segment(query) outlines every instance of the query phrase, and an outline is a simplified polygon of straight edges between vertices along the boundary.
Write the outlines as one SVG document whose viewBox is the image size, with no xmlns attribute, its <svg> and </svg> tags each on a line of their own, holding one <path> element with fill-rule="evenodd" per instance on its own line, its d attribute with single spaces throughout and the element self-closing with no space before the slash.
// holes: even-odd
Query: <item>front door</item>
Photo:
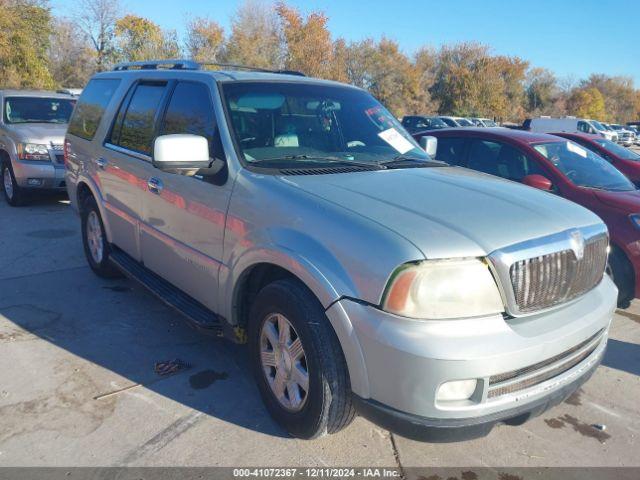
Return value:
<svg viewBox="0 0 640 480">
<path fill-rule="evenodd" d="M 226 211 L 231 194 L 231 182 L 225 181 L 225 170 L 216 175 L 208 175 L 206 169 L 193 176 L 165 172 L 151 167 L 147 180 L 147 190 L 144 197 L 144 210 L 140 236 L 142 255 L 144 265 L 212 310 L 217 312 L 218 272 L 221 264 Z M 211 156 L 224 158 L 217 130 L 217 124 L 209 86 L 204 83 L 188 81 L 175 82 L 164 116 L 160 120 L 158 135 L 186 133 L 204 136 L 209 140 Z"/>
</svg>

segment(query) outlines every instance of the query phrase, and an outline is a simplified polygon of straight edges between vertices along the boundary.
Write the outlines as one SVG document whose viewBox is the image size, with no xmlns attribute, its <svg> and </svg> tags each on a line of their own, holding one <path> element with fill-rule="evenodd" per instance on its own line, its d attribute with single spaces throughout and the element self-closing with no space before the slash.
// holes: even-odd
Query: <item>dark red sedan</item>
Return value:
<svg viewBox="0 0 640 480">
<path fill-rule="evenodd" d="M 628 178 L 600 156 L 578 144 L 558 136 L 505 129 L 468 128 L 464 129 L 446 129 L 413 134 L 418 142 L 422 136 L 432 136 L 438 139 L 436 158 L 447 163 L 495 175 L 554 193 L 590 209 L 601 217 L 609 229 L 611 241 L 611 252 L 609 258 L 609 271 L 619 289 L 619 307 L 626 307 L 634 297 L 640 297 L 640 192 Z"/>
<path fill-rule="evenodd" d="M 620 145 L 599 136 L 579 133 L 563 133 L 553 134 L 573 141 L 593 151 L 608 161 L 624 174 L 638 186 L 640 186 L 640 155 Z"/>
</svg>

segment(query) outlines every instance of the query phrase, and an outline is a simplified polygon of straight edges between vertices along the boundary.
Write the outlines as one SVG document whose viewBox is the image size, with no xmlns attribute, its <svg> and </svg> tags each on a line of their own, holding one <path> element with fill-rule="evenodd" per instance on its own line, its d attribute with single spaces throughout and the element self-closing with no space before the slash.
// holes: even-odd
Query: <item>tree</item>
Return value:
<svg viewBox="0 0 640 480">
<path fill-rule="evenodd" d="M 614 77 L 601 74 L 593 74 L 586 80 L 580 83 L 583 88 L 596 88 L 603 95 L 606 110 L 610 119 L 620 123 L 630 121 L 634 116 L 635 98 L 636 90 L 634 89 L 633 80 L 629 77 L 616 76 Z"/>
<path fill-rule="evenodd" d="M 0 86 L 20 88 L 51 88 L 55 85 L 48 69 L 48 54 L 51 31 L 51 16 L 47 1 L 15 0 L 0 0 Z"/>
<path fill-rule="evenodd" d="M 334 50 L 330 33 L 327 27 L 328 18 L 323 12 L 311 12 L 305 20 L 298 11 L 281 2 L 276 5 L 276 11 L 281 23 L 286 54 L 284 63 L 285 69 L 300 71 L 309 76 L 324 78 L 330 78 L 334 76 Z"/>
<path fill-rule="evenodd" d="M 232 23 L 231 34 L 225 46 L 224 61 L 257 67 L 277 69 L 282 68 L 284 54 L 280 34 L 280 30 L 277 15 L 271 7 L 259 0 L 247 0 L 239 6 Z"/>
<path fill-rule="evenodd" d="M 532 68 L 527 72 L 525 84 L 528 110 L 537 114 L 543 114 L 550 113 L 549 110 L 553 108 L 554 103 L 560 93 L 557 80 L 554 74 L 547 69 L 541 68 Z"/>
<path fill-rule="evenodd" d="M 164 31 L 156 24 L 148 19 L 129 14 L 123 17 L 116 22 L 115 33 L 117 44 L 117 53 L 120 60 L 125 61 L 139 61 L 155 59 L 167 59 L 179 57 L 180 51 L 176 33 L 173 31 Z"/>
<path fill-rule="evenodd" d="M 187 25 L 187 30 L 186 49 L 191 58 L 200 62 L 216 62 L 221 54 L 224 46 L 224 32 L 221 26 L 216 22 L 210 19 L 198 17 L 189 21 Z"/>
<path fill-rule="evenodd" d="M 431 96 L 430 90 L 435 81 L 437 61 L 437 54 L 432 48 L 426 47 L 421 47 L 415 55 L 414 64 L 419 76 L 420 88 L 424 97 L 424 104 L 423 111 L 415 113 L 432 114 L 438 112 L 438 105 Z"/>
<path fill-rule="evenodd" d="M 605 101 L 603 95 L 597 88 L 591 87 L 582 87 L 574 90 L 568 101 L 568 109 L 571 114 L 583 118 L 596 119 L 602 121 L 607 121 L 608 115 L 605 106 Z"/>
<path fill-rule="evenodd" d="M 74 88 L 81 88 L 85 85 L 95 70 L 95 55 L 85 34 L 76 28 L 75 23 L 65 19 L 55 19 L 49 54 L 50 71 L 57 85 Z"/>
<path fill-rule="evenodd" d="M 118 0 L 79 0 L 75 20 L 78 26 L 85 34 L 89 38 L 95 52 L 96 71 L 103 71 L 115 58 L 115 30 L 116 22 L 119 17 L 121 8 Z"/>
</svg>

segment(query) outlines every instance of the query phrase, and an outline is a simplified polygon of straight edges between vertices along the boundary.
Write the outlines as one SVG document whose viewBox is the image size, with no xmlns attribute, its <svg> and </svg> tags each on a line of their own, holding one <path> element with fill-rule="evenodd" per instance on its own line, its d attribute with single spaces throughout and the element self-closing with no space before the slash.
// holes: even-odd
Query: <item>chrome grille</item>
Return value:
<svg viewBox="0 0 640 480">
<path fill-rule="evenodd" d="M 561 375 L 589 358 L 602 343 L 602 339 L 605 333 L 604 328 L 590 338 L 570 349 L 560 354 L 539 363 L 520 369 L 491 376 L 489 380 L 488 398 L 492 399 L 505 395 L 518 392 L 545 382 Z"/>
<path fill-rule="evenodd" d="M 586 292 L 596 286 L 602 278 L 606 266 L 608 239 L 606 236 L 600 236 L 586 241 L 582 259 L 578 260 L 573 250 L 569 249 L 515 262 L 510 266 L 510 276 L 516 303 L 520 312 L 530 312 L 550 307 L 572 299 Z"/>
</svg>

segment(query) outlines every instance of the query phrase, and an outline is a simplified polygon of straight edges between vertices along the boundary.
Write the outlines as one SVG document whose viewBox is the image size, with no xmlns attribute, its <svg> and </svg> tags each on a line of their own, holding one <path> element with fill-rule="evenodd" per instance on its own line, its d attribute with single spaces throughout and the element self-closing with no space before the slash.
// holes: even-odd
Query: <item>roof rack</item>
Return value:
<svg viewBox="0 0 640 480">
<path fill-rule="evenodd" d="M 139 70 L 155 70 L 159 69 L 180 70 L 204 70 L 204 67 L 212 66 L 237 70 L 244 70 L 269 73 L 282 74 L 301 76 L 305 76 L 302 72 L 291 70 L 275 70 L 229 63 L 203 62 L 197 62 L 193 60 L 181 59 L 175 59 L 171 60 L 155 60 L 145 61 L 125 62 L 116 64 L 113 68 L 114 71 Z"/>
</svg>

